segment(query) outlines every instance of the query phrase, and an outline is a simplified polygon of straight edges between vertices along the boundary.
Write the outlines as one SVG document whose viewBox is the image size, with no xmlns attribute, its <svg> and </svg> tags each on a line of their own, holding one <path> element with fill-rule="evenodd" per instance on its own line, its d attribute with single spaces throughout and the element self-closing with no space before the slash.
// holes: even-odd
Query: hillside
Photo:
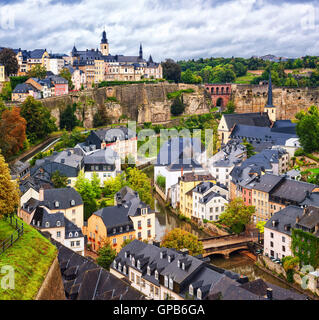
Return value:
<svg viewBox="0 0 319 320">
<path fill-rule="evenodd" d="M 57 254 L 57 249 L 51 242 L 41 235 L 37 230 L 26 224 L 24 224 L 24 233 L 22 237 L 3 253 L 0 252 L 0 271 L 3 266 L 12 266 L 15 271 L 15 289 L 3 290 L 0 285 L 0 300 L 31 300 L 35 298 Z M 0 243 L 6 238 L 11 235 L 14 229 L 5 219 L 0 220 Z M 0 273 L 0 284 L 3 276 Z"/>
</svg>

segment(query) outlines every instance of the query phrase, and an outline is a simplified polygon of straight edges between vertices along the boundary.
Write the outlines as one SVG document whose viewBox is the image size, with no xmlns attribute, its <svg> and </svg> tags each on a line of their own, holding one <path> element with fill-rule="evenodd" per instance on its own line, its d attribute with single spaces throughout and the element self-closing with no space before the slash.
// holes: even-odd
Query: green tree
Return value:
<svg viewBox="0 0 319 320">
<path fill-rule="evenodd" d="M 128 186 L 138 193 L 141 200 L 145 203 L 151 206 L 153 206 L 152 189 L 150 180 L 146 174 L 142 171 L 136 168 L 128 168 L 127 171 L 127 178 Z"/>
<path fill-rule="evenodd" d="M 176 250 L 188 249 L 190 255 L 195 256 L 203 253 L 203 246 L 202 242 L 198 240 L 198 237 L 190 233 L 179 228 L 176 228 L 171 231 L 165 234 L 161 243 L 161 247 L 177 249 Z"/>
<path fill-rule="evenodd" d="M 73 85 L 71 72 L 66 68 L 64 68 L 60 71 L 59 76 L 62 77 L 68 81 L 68 86 L 69 90 L 73 90 L 74 89 L 74 85 Z"/>
<path fill-rule="evenodd" d="M 102 193 L 100 185 L 101 185 L 101 182 L 99 177 L 97 173 L 95 172 L 94 171 L 93 176 L 91 182 L 92 187 L 94 192 L 95 192 L 96 198 L 97 199 L 99 199 L 100 198 Z"/>
<path fill-rule="evenodd" d="M 110 266 L 115 258 L 117 254 L 116 250 L 112 248 L 110 242 L 107 242 L 99 249 L 98 254 L 97 263 L 102 267 L 107 270 L 109 270 Z"/>
<path fill-rule="evenodd" d="M 180 65 L 175 62 L 171 59 L 168 59 L 164 62 L 162 62 L 163 73 L 163 77 L 167 80 L 169 80 L 173 81 L 177 83 L 180 82 L 181 78 L 181 69 Z"/>
<path fill-rule="evenodd" d="M 260 233 L 263 234 L 264 232 L 264 227 L 266 223 L 265 221 L 259 221 L 256 226 Z"/>
<path fill-rule="evenodd" d="M 16 182 L 11 181 L 10 171 L 8 165 L 5 161 L 4 157 L 0 153 L 0 218 L 15 213 L 19 205 L 20 197 L 18 186 Z"/>
<path fill-rule="evenodd" d="M 10 101 L 11 99 L 12 93 L 12 89 L 11 84 L 10 82 L 6 82 L 3 87 L 1 91 L 1 98 L 6 101 Z"/>
<path fill-rule="evenodd" d="M 220 221 L 227 226 L 231 228 L 234 233 L 238 234 L 244 231 L 246 225 L 251 221 L 251 217 L 252 215 L 255 211 L 255 207 L 253 206 L 246 206 L 243 201 L 243 200 L 239 198 L 235 198 L 235 199 L 228 204 L 227 203 L 226 209 L 220 216 Z"/>
<path fill-rule="evenodd" d="M 172 115 L 176 116 L 180 115 L 184 112 L 185 108 L 185 106 L 181 97 L 179 96 L 175 98 L 171 107 L 171 111 Z"/>
<path fill-rule="evenodd" d="M 8 76 L 13 75 L 17 73 L 19 68 L 18 63 L 15 52 L 11 49 L 7 48 L 5 48 L 0 51 L 0 64 L 4 65 L 5 69 L 5 74 Z"/>
<path fill-rule="evenodd" d="M 66 109 L 60 114 L 60 127 L 61 129 L 65 129 L 68 131 L 72 131 L 75 127 L 80 125 L 80 123 L 78 119 L 76 118 L 75 113 L 76 109 L 76 105 L 70 106 L 72 105 L 67 105 Z"/>
<path fill-rule="evenodd" d="M 166 178 L 163 176 L 162 175 L 158 175 L 156 179 L 156 182 L 159 187 L 164 190 L 165 190 L 166 186 Z"/>
<path fill-rule="evenodd" d="M 110 196 L 112 197 L 124 187 L 128 184 L 127 183 L 125 179 L 125 175 L 124 173 L 120 175 L 118 175 L 115 177 L 110 178 L 105 181 L 104 182 L 104 186 L 102 190 L 103 194 L 106 196 Z"/>
<path fill-rule="evenodd" d="M 236 80 L 236 75 L 233 69 L 233 66 L 228 64 L 224 65 L 220 65 L 213 68 L 212 77 L 212 82 L 215 83 L 230 83 Z"/>
<path fill-rule="evenodd" d="M 300 143 L 306 153 L 310 153 L 319 150 L 319 112 L 317 106 L 312 106 L 306 111 L 303 110 L 296 114 L 297 123 L 296 132 L 300 139 Z"/>
<path fill-rule="evenodd" d="M 47 71 L 45 67 L 39 64 L 37 64 L 33 66 L 30 71 L 27 72 L 27 74 L 30 78 L 34 78 L 45 79 L 47 74 Z"/>
<path fill-rule="evenodd" d="M 57 129 L 55 123 L 55 118 L 51 117 L 50 111 L 43 106 L 41 102 L 36 100 L 30 96 L 23 103 L 21 107 L 21 115 L 27 122 L 27 129 L 26 131 L 28 139 L 32 143 L 33 143 L 48 136 L 49 134 Z"/>
<path fill-rule="evenodd" d="M 234 113 L 236 108 L 235 104 L 233 100 L 229 100 L 226 106 L 226 109 L 224 113 L 226 114 L 230 114 Z"/>
<path fill-rule="evenodd" d="M 57 170 L 58 171 L 55 171 L 51 177 L 51 180 L 55 188 L 59 189 L 60 188 L 66 188 L 68 184 L 68 177 L 62 174 Z"/>
<path fill-rule="evenodd" d="M 253 150 L 255 150 L 252 144 L 248 142 L 246 138 L 244 138 L 242 144 L 243 145 L 246 147 L 247 157 L 248 158 L 249 158 L 257 153 Z"/>
</svg>

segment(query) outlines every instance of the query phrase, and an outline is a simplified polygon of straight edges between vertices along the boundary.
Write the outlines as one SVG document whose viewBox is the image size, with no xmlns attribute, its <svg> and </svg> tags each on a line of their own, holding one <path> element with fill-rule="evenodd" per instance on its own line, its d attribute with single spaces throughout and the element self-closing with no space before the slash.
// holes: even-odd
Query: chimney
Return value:
<svg viewBox="0 0 319 320">
<path fill-rule="evenodd" d="M 296 223 L 299 223 L 300 221 L 300 219 L 298 215 L 296 218 Z"/>
<path fill-rule="evenodd" d="M 39 201 L 44 201 L 44 189 L 41 187 L 39 191 Z"/>
<path fill-rule="evenodd" d="M 273 300 L 273 290 L 271 288 L 267 288 L 267 299 L 269 300 Z"/>
<path fill-rule="evenodd" d="M 183 176 L 183 166 L 181 169 L 181 176 Z"/>
</svg>

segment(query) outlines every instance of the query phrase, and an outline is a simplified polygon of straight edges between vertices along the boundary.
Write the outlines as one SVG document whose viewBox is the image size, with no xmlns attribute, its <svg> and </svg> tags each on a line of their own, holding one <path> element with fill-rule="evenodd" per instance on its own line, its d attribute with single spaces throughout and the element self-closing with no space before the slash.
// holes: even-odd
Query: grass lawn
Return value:
<svg viewBox="0 0 319 320">
<path fill-rule="evenodd" d="M 238 84 L 250 84 L 250 81 L 254 79 L 257 76 L 251 73 L 247 73 L 245 76 L 239 77 L 236 79 L 235 83 Z"/>
<path fill-rule="evenodd" d="M 2 222 L 4 221 L 0 220 L 0 242 L 10 237 L 13 232 L 14 232 L 15 228 L 10 225 L 10 223 Z"/>
<path fill-rule="evenodd" d="M 27 224 L 24 224 L 24 235 L 8 249 L 4 253 L 0 254 L 0 270 L 4 266 L 8 265 L 13 267 L 15 271 L 15 289 L 9 289 L 5 290 L 0 287 L 0 300 L 31 300 L 35 298 L 50 267 L 57 253 L 56 247 L 36 230 Z M 0 234 L 7 234 L 9 231 L 8 223 L 4 220 L 0 220 Z M 0 282 L 3 275 L 0 273 Z"/>
</svg>

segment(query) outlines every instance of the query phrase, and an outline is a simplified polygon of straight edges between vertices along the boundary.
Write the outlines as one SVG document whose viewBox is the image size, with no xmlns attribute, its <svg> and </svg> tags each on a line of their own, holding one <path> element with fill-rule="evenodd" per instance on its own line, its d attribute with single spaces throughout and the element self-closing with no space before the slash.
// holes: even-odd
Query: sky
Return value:
<svg viewBox="0 0 319 320">
<path fill-rule="evenodd" d="M 143 43 L 144 57 L 147 59 L 151 53 L 154 61 L 164 61 L 167 57 L 177 60 L 216 57 L 243 57 L 248 58 L 254 55 L 259 56 L 267 54 L 292 58 L 307 55 L 319 55 L 319 1 L 235 0 L 81 0 L 0 0 L 0 47 L 20 48 L 29 50 L 42 48 L 54 53 L 70 53 L 74 44 L 78 50 L 99 48 L 102 30 L 106 30 L 111 54 L 138 55 L 139 45 Z"/>
</svg>

